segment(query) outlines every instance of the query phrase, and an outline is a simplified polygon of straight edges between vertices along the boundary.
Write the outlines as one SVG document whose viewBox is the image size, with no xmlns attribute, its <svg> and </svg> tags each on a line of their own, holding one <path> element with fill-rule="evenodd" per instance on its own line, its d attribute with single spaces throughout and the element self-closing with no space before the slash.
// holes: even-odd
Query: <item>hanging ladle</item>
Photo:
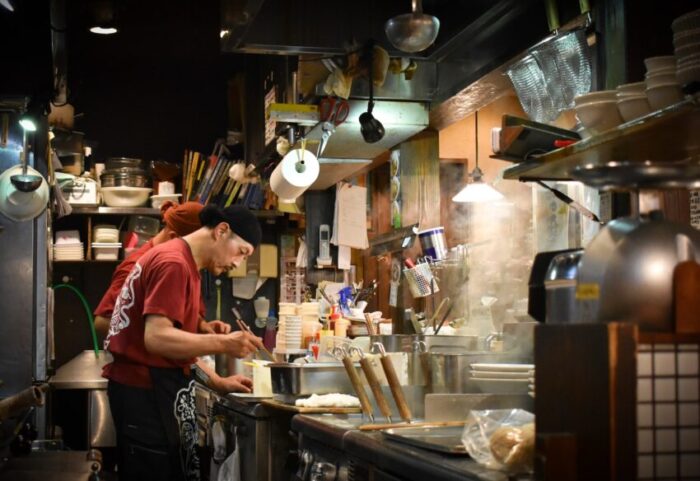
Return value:
<svg viewBox="0 0 700 481">
<path fill-rule="evenodd" d="M 436 17 L 429 15 L 423 14 L 422 7 L 422 0 L 412 0 L 412 13 L 404 14 L 393 17 L 386 22 L 385 27 L 385 32 L 392 45 L 401 51 L 410 53 L 423 51 L 433 44 L 439 32 L 440 22 Z"/>
<path fill-rule="evenodd" d="M 369 59 L 369 99 L 367 112 L 360 114 L 359 121 L 361 128 L 361 133 L 366 143 L 375 143 L 381 140 L 385 134 L 385 129 L 381 122 L 375 118 L 372 113 L 374 107 L 373 90 L 373 57 L 374 47 L 371 43 L 369 47 L 370 54 Z"/>
<path fill-rule="evenodd" d="M 38 189 L 42 183 L 43 179 L 41 176 L 27 173 L 27 159 L 28 155 L 27 148 L 27 134 L 25 130 L 23 137 L 23 149 L 21 153 L 22 170 L 21 174 L 11 176 L 10 179 L 16 189 L 22 192 L 32 192 Z"/>
</svg>

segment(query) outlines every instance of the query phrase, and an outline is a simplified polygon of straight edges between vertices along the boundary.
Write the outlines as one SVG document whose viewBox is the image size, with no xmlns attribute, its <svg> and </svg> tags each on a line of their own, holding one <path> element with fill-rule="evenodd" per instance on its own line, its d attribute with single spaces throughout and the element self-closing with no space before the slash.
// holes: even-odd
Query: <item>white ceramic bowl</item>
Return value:
<svg viewBox="0 0 700 481">
<path fill-rule="evenodd" d="M 648 88 L 646 92 L 649 104 L 652 110 L 658 110 L 683 100 L 683 94 L 680 86 L 677 82 L 672 84 L 658 85 L 652 88 Z"/>
<path fill-rule="evenodd" d="M 575 97 L 574 102 L 576 106 L 593 102 L 606 101 L 615 101 L 617 92 L 616 90 L 604 90 L 602 91 L 597 91 L 584 94 Z"/>
<path fill-rule="evenodd" d="M 135 207 L 145 205 L 148 201 L 149 195 L 152 189 L 139 187 L 117 186 L 119 187 L 103 187 L 101 190 L 105 205 L 112 207 Z"/>
<path fill-rule="evenodd" d="M 653 88 L 657 86 L 678 83 L 675 68 L 672 73 L 657 74 L 647 75 L 645 79 L 646 88 Z"/>
<path fill-rule="evenodd" d="M 673 20 L 672 25 L 671 25 L 674 32 L 678 32 L 686 30 L 696 29 L 700 29 L 700 9 L 696 9 L 680 16 Z"/>
<path fill-rule="evenodd" d="M 640 96 L 630 96 L 618 99 L 617 103 L 618 109 L 623 120 L 626 122 L 639 118 L 650 113 L 651 109 L 645 94 Z"/>
<path fill-rule="evenodd" d="M 181 194 L 162 194 L 158 195 L 151 195 L 151 206 L 156 209 L 160 209 L 163 203 L 167 201 L 171 201 L 177 203 L 179 200 Z"/>
<path fill-rule="evenodd" d="M 686 85 L 693 82 L 700 82 L 700 62 L 696 62 L 694 63 L 690 63 L 685 66 L 681 68 L 677 71 L 677 76 L 678 82 L 682 85 Z"/>
<path fill-rule="evenodd" d="M 681 47 L 674 48 L 674 53 L 676 57 L 677 61 L 677 65 L 688 58 L 698 54 L 700 54 L 700 42 L 692 43 L 686 44 Z"/>
<path fill-rule="evenodd" d="M 674 48 L 680 48 L 700 42 L 700 28 L 698 29 L 688 30 L 674 34 L 673 38 L 673 42 Z"/>
<path fill-rule="evenodd" d="M 575 106 L 576 115 L 583 125 L 590 133 L 595 134 L 608 130 L 622 123 L 622 118 L 618 110 L 616 100 L 605 100 L 586 103 Z"/>
<path fill-rule="evenodd" d="M 651 72 L 659 70 L 670 69 L 675 69 L 676 64 L 676 60 L 675 56 L 672 55 L 668 56 L 661 56 L 646 58 L 644 62 L 647 72 Z"/>
<path fill-rule="evenodd" d="M 616 96 L 618 100 L 622 97 L 633 96 L 645 95 L 646 83 L 644 82 L 634 82 L 636 83 L 620 84 L 616 89 L 617 93 Z"/>
</svg>

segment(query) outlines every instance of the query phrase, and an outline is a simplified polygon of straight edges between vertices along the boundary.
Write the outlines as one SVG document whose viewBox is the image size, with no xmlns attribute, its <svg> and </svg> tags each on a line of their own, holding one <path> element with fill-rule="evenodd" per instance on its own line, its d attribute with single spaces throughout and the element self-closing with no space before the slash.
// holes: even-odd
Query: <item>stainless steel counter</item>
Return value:
<svg viewBox="0 0 700 481">
<path fill-rule="evenodd" d="M 93 350 L 86 350 L 81 353 L 58 369 L 55 375 L 49 380 L 49 384 L 55 389 L 107 389 L 107 379 L 102 377 L 102 367 L 112 361 L 112 355 L 105 351 L 99 351 L 99 355 L 97 358 Z"/>
</svg>

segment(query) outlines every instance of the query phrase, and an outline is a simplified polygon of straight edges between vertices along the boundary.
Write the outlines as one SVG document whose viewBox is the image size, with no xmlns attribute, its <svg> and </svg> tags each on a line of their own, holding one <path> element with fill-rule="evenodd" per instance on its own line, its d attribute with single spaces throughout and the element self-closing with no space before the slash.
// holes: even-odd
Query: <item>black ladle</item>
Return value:
<svg viewBox="0 0 700 481">
<path fill-rule="evenodd" d="M 371 114 L 374 107 L 373 92 L 373 45 L 370 45 L 369 68 L 369 94 L 368 111 L 360 115 L 359 120 L 361 128 L 361 133 L 366 143 L 376 143 L 384 137 L 385 133 L 384 125 Z"/>
<path fill-rule="evenodd" d="M 25 192 L 32 192 L 38 189 L 41 184 L 43 179 L 41 176 L 27 173 L 27 158 L 28 154 L 27 150 L 26 131 L 24 134 L 24 142 L 23 150 L 21 154 L 22 159 L 22 173 L 10 177 L 11 182 L 18 191 Z"/>
</svg>

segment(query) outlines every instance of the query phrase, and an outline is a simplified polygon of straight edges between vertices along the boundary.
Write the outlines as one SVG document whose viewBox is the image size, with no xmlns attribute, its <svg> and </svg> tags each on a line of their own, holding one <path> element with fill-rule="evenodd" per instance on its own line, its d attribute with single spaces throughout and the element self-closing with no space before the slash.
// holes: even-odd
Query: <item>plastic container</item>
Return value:
<svg viewBox="0 0 700 481">
<path fill-rule="evenodd" d="M 447 248 L 444 231 L 444 227 L 436 227 L 418 232 L 418 234 L 422 248 L 423 253 L 426 257 L 430 257 L 434 260 L 443 260 L 447 255 Z"/>
<path fill-rule="evenodd" d="M 94 260 L 117 260 L 119 257 L 119 251 L 121 247 L 121 243 L 109 244 L 104 244 L 92 243 L 93 255 Z"/>
<path fill-rule="evenodd" d="M 134 215 L 130 217 L 129 222 L 128 230 L 140 234 L 145 234 L 151 236 L 155 236 L 160 230 L 160 220 L 157 218 L 138 215 Z"/>
</svg>

